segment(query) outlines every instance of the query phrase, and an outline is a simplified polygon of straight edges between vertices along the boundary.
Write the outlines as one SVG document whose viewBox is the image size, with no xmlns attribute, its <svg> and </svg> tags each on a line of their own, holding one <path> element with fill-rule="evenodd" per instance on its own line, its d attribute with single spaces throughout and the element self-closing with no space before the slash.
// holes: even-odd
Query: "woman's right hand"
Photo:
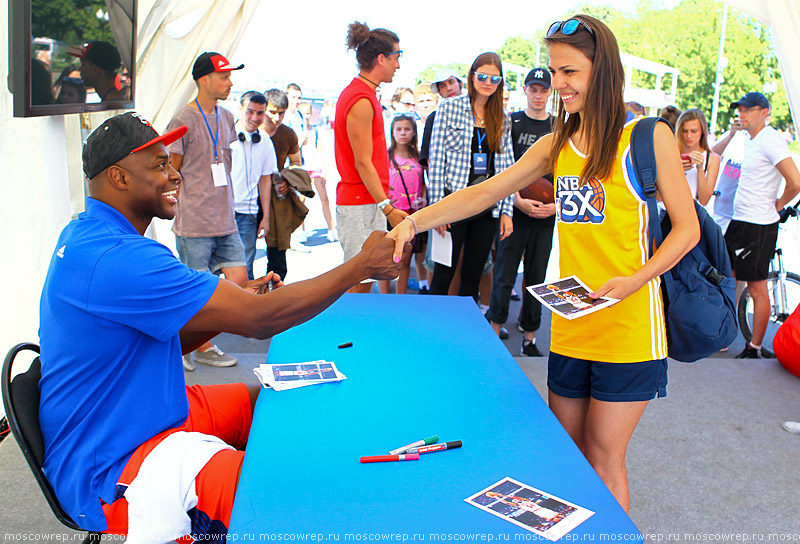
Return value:
<svg viewBox="0 0 800 544">
<path fill-rule="evenodd" d="M 403 220 L 393 228 L 392 231 L 387 234 L 387 237 L 393 239 L 395 243 L 395 248 L 393 254 L 393 261 L 397 263 L 401 262 L 403 255 L 405 244 L 410 242 L 416 234 L 414 225 L 411 220 Z"/>
<path fill-rule="evenodd" d="M 433 228 L 438 234 L 440 237 L 444 237 L 445 235 L 450 226 L 450 224 L 446 224 L 438 227 Z"/>
</svg>

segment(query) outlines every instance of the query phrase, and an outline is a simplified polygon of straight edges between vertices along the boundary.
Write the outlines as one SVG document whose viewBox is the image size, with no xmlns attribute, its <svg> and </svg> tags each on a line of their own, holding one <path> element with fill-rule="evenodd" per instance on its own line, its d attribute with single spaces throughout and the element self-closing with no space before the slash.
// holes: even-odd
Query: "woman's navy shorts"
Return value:
<svg viewBox="0 0 800 544">
<path fill-rule="evenodd" d="M 657 397 L 666 397 L 667 375 L 667 359 L 630 363 L 609 363 L 573 358 L 550 352 L 548 364 L 548 388 L 557 395 L 569 398 L 585 398 L 590 396 L 600 401 L 615 402 L 649 401 Z"/>
</svg>

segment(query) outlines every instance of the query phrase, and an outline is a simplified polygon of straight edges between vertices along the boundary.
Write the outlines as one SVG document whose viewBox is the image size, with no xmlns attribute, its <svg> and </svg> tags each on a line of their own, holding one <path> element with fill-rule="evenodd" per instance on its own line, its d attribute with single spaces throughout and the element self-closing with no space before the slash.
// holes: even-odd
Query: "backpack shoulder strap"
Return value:
<svg viewBox="0 0 800 544">
<path fill-rule="evenodd" d="M 663 240 L 656 202 L 656 190 L 657 168 L 654 149 L 654 133 L 656 125 L 660 122 L 667 122 L 661 117 L 647 117 L 638 121 L 634 127 L 630 138 L 630 152 L 632 164 L 635 170 L 637 179 L 643 188 L 647 202 L 649 215 L 649 231 L 650 237 L 649 252 L 651 257 L 655 247 L 660 246 Z"/>
<path fill-rule="evenodd" d="M 655 248 L 659 247 L 663 241 L 663 234 L 656 202 L 656 190 L 657 168 L 654 149 L 654 134 L 656 125 L 660 122 L 667 122 L 661 117 L 647 117 L 638 121 L 634 127 L 631 135 L 630 146 L 631 161 L 636 172 L 637 180 L 643 186 L 648 208 L 648 225 L 649 239 L 648 248 L 650 258 L 654 254 Z M 673 280 L 672 275 L 669 271 L 661 276 L 665 281 L 667 297 L 673 290 Z"/>
</svg>

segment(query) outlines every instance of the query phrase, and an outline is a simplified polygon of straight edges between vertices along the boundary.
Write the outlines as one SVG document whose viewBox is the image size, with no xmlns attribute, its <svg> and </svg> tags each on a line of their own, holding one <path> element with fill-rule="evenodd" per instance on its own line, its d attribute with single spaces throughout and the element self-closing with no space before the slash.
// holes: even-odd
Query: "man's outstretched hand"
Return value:
<svg viewBox="0 0 800 544">
<path fill-rule="evenodd" d="M 401 261 L 394 262 L 393 255 L 395 247 L 395 241 L 387 237 L 385 232 L 381 231 L 373 231 L 363 245 L 359 257 L 363 259 L 364 270 L 369 274 L 367 278 L 382 280 L 387 280 L 396 278 L 399 274 L 401 267 Z M 410 244 L 405 244 L 404 252 L 410 251 L 411 248 Z"/>
<path fill-rule="evenodd" d="M 280 276 L 270 271 L 263 277 L 248 281 L 242 288 L 244 289 L 260 295 L 270 291 L 270 284 L 273 290 L 284 286 Z"/>
</svg>

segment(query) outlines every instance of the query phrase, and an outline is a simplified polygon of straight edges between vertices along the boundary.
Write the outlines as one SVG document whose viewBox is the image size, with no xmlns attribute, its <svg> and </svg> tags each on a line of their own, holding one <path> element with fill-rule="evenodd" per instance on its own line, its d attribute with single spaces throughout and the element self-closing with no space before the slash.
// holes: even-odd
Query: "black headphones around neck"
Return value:
<svg viewBox="0 0 800 544">
<path fill-rule="evenodd" d="M 251 142 L 254 143 L 258 143 L 260 142 L 262 138 L 259 131 L 257 129 L 251 136 Z M 238 134 L 238 138 L 240 142 L 246 142 L 246 136 L 244 132 L 239 132 Z"/>
</svg>

